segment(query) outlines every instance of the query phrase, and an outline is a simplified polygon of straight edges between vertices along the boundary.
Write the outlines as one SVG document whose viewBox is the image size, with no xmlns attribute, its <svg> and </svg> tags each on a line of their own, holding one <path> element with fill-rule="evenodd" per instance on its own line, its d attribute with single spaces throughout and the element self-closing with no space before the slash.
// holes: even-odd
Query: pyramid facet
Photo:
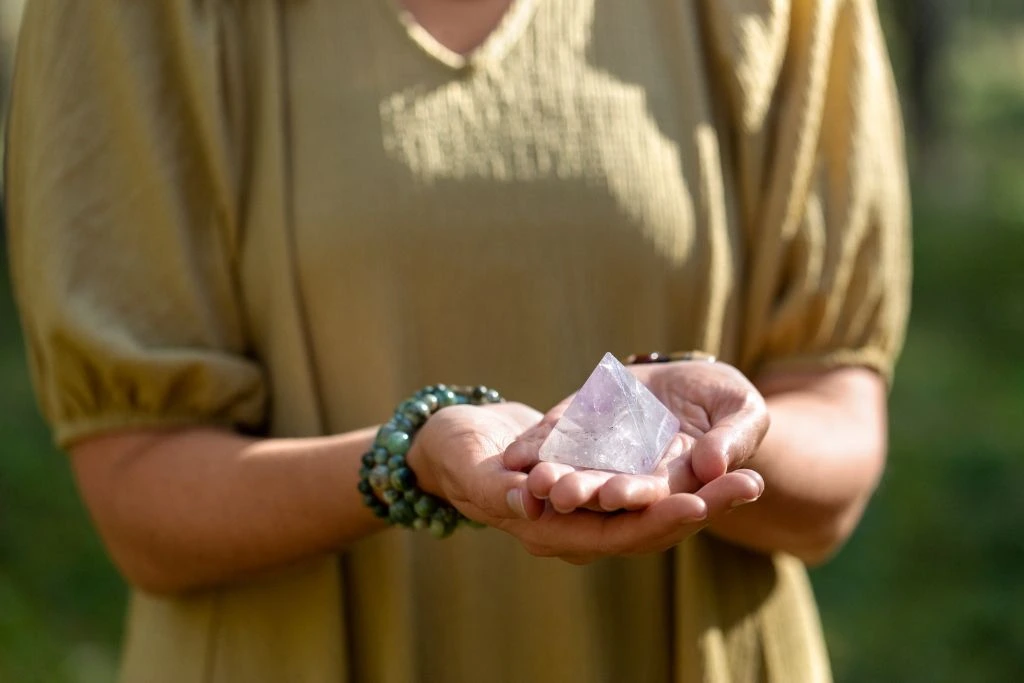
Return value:
<svg viewBox="0 0 1024 683">
<path fill-rule="evenodd" d="M 606 354 L 581 388 L 540 448 L 540 460 L 571 465 L 580 468 L 609 470 L 633 474 L 646 474 L 654 470 L 672 438 L 679 430 L 679 421 L 664 405 L 611 354 Z"/>
</svg>

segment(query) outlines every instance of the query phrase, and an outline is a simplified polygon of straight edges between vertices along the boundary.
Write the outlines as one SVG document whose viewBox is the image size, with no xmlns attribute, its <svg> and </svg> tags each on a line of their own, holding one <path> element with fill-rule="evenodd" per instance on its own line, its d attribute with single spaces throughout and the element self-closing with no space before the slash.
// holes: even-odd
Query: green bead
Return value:
<svg viewBox="0 0 1024 683">
<path fill-rule="evenodd" d="M 416 486 L 416 476 L 410 468 L 406 467 L 401 467 L 391 471 L 390 478 L 390 482 L 393 488 L 403 492 L 407 492 L 413 490 Z"/>
<path fill-rule="evenodd" d="M 368 478 L 369 483 L 373 490 L 380 492 L 388 488 L 390 484 L 390 473 L 386 466 L 382 465 L 376 465 L 370 472 Z"/>
<path fill-rule="evenodd" d="M 414 509 L 418 517 L 426 519 L 430 518 L 436 510 L 438 506 L 438 500 L 433 496 L 425 494 L 414 502 Z"/>
<path fill-rule="evenodd" d="M 375 463 L 374 456 L 372 451 L 371 451 L 364 454 L 361 459 L 362 465 L 368 468 L 373 466 Z"/>
<path fill-rule="evenodd" d="M 422 425 L 431 414 L 428 404 L 421 400 L 416 400 L 402 405 L 406 406 L 400 412 L 402 416 L 406 417 L 413 425 L 418 426 Z"/>
<path fill-rule="evenodd" d="M 500 395 L 496 390 L 492 389 L 488 389 L 483 396 L 483 403 L 500 403 L 502 399 Z"/>
<path fill-rule="evenodd" d="M 380 502 L 374 495 L 370 494 L 365 494 L 363 497 L 363 502 L 368 506 L 372 507 L 380 503 Z"/>
<path fill-rule="evenodd" d="M 359 492 L 365 495 L 369 495 L 373 493 L 373 489 L 367 480 L 363 478 L 361 478 L 357 486 Z"/>
<path fill-rule="evenodd" d="M 364 466 L 358 470 L 358 475 L 360 479 L 367 479 L 372 469 Z"/>
<path fill-rule="evenodd" d="M 385 490 L 381 493 L 381 497 L 385 503 L 392 506 L 402 499 L 402 492 L 390 488 Z"/>
<path fill-rule="evenodd" d="M 458 396 L 453 391 L 446 389 L 437 392 L 437 397 L 439 408 L 447 407 L 458 404 Z"/>
<path fill-rule="evenodd" d="M 451 534 L 451 530 L 440 520 L 433 518 L 429 523 L 429 529 L 431 534 L 438 539 L 444 538 Z"/>
<path fill-rule="evenodd" d="M 434 515 L 434 518 L 439 518 L 447 525 L 454 526 L 458 523 L 459 513 L 453 506 L 443 506 L 438 508 Z"/>
<path fill-rule="evenodd" d="M 389 421 L 382 426 L 378 431 L 375 440 L 374 445 L 379 447 L 384 445 L 388 437 L 398 429 L 396 425 L 393 421 Z"/>
<path fill-rule="evenodd" d="M 407 418 L 400 414 L 397 414 L 391 419 L 397 431 L 402 431 L 407 433 L 411 433 L 415 431 L 415 425 Z"/>
<path fill-rule="evenodd" d="M 486 386 L 482 385 L 478 385 L 472 389 L 471 393 L 471 397 L 473 401 L 478 403 L 482 401 L 488 390 Z"/>
<path fill-rule="evenodd" d="M 410 443 L 410 438 L 408 433 L 397 431 L 389 435 L 384 445 L 385 450 L 392 455 L 404 455 L 408 450 Z"/>
<path fill-rule="evenodd" d="M 387 450 L 381 447 L 375 447 L 372 452 L 372 457 L 374 464 L 381 465 L 385 464 L 390 456 Z"/>
<path fill-rule="evenodd" d="M 436 411 L 440 406 L 438 397 L 432 393 L 428 393 L 421 397 L 420 401 L 427 406 L 430 414 Z"/>
<path fill-rule="evenodd" d="M 374 515 L 379 518 L 383 519 L 388 517 L 389 515 L 388 507 L 379 501 L 374 498 L 374 503 L 369 505 Z"/>
<path fill-rule="evenodd" d="M 429 528 L 429 523 L 427 520 L 420 518 L 415 518 L 412 523 L 412 528 L 419 531 Z"/>
<path fill-rule="evenodd" d="M 388 469 L 394 471 L 394 470 L 402 468 L 406 466 L 406 459 L 404 455 L 394 455 L 389 458 L 386 464 L 387 464 Z"/>
<path fill-rule="evenodd" d="M 399 500 L 392 504 L 389 510 L 389 516 L 392 521 L 398 524 L 409 525 L 415 520 L 415 514 L 410 504 L 403 500 Z"/>
<path fill-rule="evenodd" d="M 414 488 L 411 490 L 405 491 L 403 497 L 407 502 L 414 505 L 420 498 L 423 494 L 418 488 Z"/>
</svg>

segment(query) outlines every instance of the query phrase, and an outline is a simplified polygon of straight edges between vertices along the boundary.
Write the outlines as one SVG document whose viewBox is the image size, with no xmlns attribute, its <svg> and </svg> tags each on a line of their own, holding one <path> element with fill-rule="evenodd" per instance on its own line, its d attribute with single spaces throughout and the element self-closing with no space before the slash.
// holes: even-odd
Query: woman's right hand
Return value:
<svg viewBox="0 0 1024 683">
<path fill-rule="evenodd" d="M 528 552 L 537 556 L 556 557 L 578 564 L 609 556 L 639 555 L 667 550 L 727 512 L 738 502 L 758 497 L 764 483 L 755 473 L 729 472 L 694 492 L 671 494 L 642 510 L 610 514 L 581 509 L 564 515 L 527 492 L 527 473 L 507 469 L 503 461 L 504 452 L 520 435 L 543 419 L 539 412 L 523 404 L 507 403 L 484 406 L 455 406 L 436 412 L 418 433 L 408 457 L 410 467 L 415 471 L 422 489 L 446 499 L 469 518 L 504 531 L 516 537 Z"/>
<path fill-rule="evenodd" d="M 436 412 L 417 433 L 407 456 L 409 467 L 416 473 L 419 486 L 426 492 L 447 500 L 470 519 L 491 526 L 500 526 L 501 522 L 513 519 L 538 518 L 544 510 L 544 502 L 520 494 L 525 490 L 527 477 L 525 473 L 507 469 L 503 462 L 503 453 L 520 435 L 540 422 L 542 414 L 522 403 L 510 402 L 480 406 L 462 405 L 452 406 Z"/>
</svg>

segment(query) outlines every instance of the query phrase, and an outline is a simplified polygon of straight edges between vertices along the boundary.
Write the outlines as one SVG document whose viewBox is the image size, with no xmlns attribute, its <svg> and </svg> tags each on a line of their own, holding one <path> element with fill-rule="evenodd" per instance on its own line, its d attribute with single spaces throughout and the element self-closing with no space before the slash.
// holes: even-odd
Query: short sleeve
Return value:
<svg viewBox="0 0 1024 683">
<path fill-rule="evenodd" d="M 819 369 L 851 365 L 871 367 L 889 380 L 904 337 L 910 295 L 909 200 L 901 116 L 874 0 L 717 0 L 705 3 L 716 58 L 735 129 L 734 142 L 746 244 L 742 366 L 754 375 L 789 369 Z"/>
<path fill-rule="evenodd" d="M 58 3 L 34 0 L 26 7 L 14 82 L 6 169 L 11 270 L 39 402 L 61 446 L 109 430 L 189 424 L 220 425 L 246 431 L 260 429 L 266 410 L 263 370 L 251 353 L 234 272 L 237 183 L 227 101 L 221 23 L 216 2 L 106 0 Z"/>
</svg>

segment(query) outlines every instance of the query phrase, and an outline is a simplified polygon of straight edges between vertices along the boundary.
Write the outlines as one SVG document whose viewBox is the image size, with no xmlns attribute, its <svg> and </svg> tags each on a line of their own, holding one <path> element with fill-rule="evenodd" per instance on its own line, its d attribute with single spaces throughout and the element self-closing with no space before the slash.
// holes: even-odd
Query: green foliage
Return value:
<svg viewBox="0 0 1024 683">
<path fill-rule="evenodd" d="M 1024 602 L 1024 393 L 1024 88 L 1019 74 L 1024 73 L 1024 32 L 964 25 L 958 48 L 952 52 L 946 135 L 936 148 L 923 151 L 915 179 L 915 282 L 912 321 L 891 402 L 891 450 L 887 475 L 856 536 L 833 563 L 814 573 L 838 681 L 997 682 L 1016 680 L 1024 667 L 1024 622 L 1017 611 Z"/>
<path fill-rule="evenodd" d="M 111 680 L 125 598 L 125 590 L 103 552 L 75 492 L 65 457 L 55 450 L 34 404 L 5 272 L 0 272 L 0 376 L 5 384 L 0 395 L 0 601 L 0 681 L 32 683 L 87 683 Z"/>
</svg>

